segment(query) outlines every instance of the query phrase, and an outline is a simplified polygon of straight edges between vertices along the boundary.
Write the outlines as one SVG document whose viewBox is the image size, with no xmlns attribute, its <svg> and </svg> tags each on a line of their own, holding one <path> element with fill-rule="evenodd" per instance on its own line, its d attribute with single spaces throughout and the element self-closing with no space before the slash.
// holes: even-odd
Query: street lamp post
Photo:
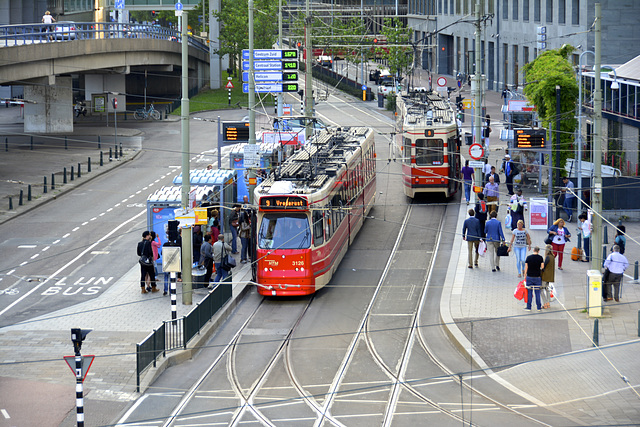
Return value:
<svg viewBox="0 0 640 427">
<path fill-rule="evenodd" d="M 582 192 L 582 147 L 583 143 L 582 136 L 582 110 L 583 106 L 582 79 L 582 56 L 588 53 L 595 55 L 593 51 L 585 51 L 580 54 L 579 61 L 579 80 L 578 84 L 579 90 L 578 121 L 578 140 L 577 169 L 578 173 L 577 178 L 577 186 Z M 581 197 L 577 197 L 577 212 L 582 213 L 582 201 Z"/>
</svg>

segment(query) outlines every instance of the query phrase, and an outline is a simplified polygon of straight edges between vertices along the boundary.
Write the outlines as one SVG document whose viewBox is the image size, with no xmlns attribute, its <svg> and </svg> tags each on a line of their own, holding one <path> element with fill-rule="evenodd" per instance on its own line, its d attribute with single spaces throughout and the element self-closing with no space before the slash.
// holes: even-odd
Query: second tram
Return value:
<svg viewBox="0 0 640 427">
<path fill-rule="evenodd" d="M 397 130 L 396 143 L 401 155 L 402 165 L 403 188 L 406 195 L 413 198 L 419 193 L 439 193 L 450 198 L 460 187 L 460 139 L 454 110 L 449 101 L 432 92 L 424 90 L 414 90 L 410 92 L 399 93 L 396 98 L 396 107 L 398 112 L 396 126 Z"/>
<path fill-rule="evenodd" d="M 261 295 L 288 296 L 312 294 L 329 282 L 348 248 L 355 238 L 375 200 L 376 174 L 374 135 L 372 129 L 363 127 L 327 128 L 314 136 L 305 146 L 272 172 L 255 190 L 254 199 L 258 206 L 256 232 L 255 266 L 258 291 Z"/>
</svg>

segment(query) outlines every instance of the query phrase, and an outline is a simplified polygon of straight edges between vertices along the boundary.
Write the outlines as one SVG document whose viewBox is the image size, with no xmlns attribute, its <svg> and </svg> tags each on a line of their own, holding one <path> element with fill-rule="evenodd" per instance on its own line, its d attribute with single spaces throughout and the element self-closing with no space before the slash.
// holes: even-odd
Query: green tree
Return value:
<svg viewBox="0 0 640 427">
<path fill-rule="evenodd" d="M 413 60 L 413 54 L 412 49 L 409 43 L 413 33 L 413 29 L 404 26 L 399 18 L 385 18 L 382 30 L 382 34 L 386 39 L 386 45 L 376 47 L 376 53 L 386 60 L 391 74 L 401 74 L 407 71 Z"/>
<path fill-rule="evenodd" d="M 566 159 L 573 156 L 573 145 L 574 133 L 576 126 L 575 111 L 578 94 L 578 87 L 574 70 L 568 59 L 569 55 L 575 50 L 571 45 L 566 45 L 559 49 L 546 51 L 541 54 L 532 62 L 528 64 L 523 68 L 525 79 L 524 95 L 536 106 L 543 127 L 556 131 L 556 85 L 560 86 L 560 167 L 564 168 Z M 555 165 L 556 150 L 554 144 L 553 157 L 553 165 Z M 555 132 L 553 138 L 555 145 Z"/>
</svg>

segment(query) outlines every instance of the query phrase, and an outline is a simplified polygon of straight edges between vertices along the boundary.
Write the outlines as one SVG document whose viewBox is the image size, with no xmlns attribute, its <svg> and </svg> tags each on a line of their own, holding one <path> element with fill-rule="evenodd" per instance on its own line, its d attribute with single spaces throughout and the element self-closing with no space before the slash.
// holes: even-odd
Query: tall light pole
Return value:
<svg viewBox="0 0 640 427">
<path fill-rule="evenodd" d="M 583 143 L 582 134 L 582 120 L 583 98 L 582 89 L 582 59 L 585 54 L 589 53 L 594 55 L 594 51 L 585 51 L 580 54 L 579 61 L 578 85 L 579 89 L 578 122 L 578 131 L 577 140 L 578 148 L 577 153 L 577 169 L 578 173 L 577 178 L 577 186 L 582 192 L 582 147 Z M 582 211 L 582 201 L 581 197 L 577 197 L 577 212 L 579 215 Z"/>
<path fill-rule="evenodd" d="M 306 0 L 305 32 L 305 50 L 306 54 L 305 61 L 305 94 L 304 102 L 305 100 L 304 116 L 307 118 L 305 132 L 305 141 L 309 141 L 312 131 L 312 126 L 311 119 L 313 115 L 313 110 L 312 105 L 313 101 L 312 78 L 312 58 L 313 52 L 311 42 L 311 30 L 310 25 L 311 21 L 310 12 L 310 0 Z"/>
<path fill-rule="evenodd" d="M 249 139 L 248 143 L 255 146 L 256 142 L 255 127 L 255 97 L 254 46 L 254 18 L 253 14 L 254 10 L 254 0 L 248 0 L 249 40 L 249 92 L 248 94 L 249 98 L 248 102 L 249 106 Z M 255 169 L 247 167 L 249 175 L 249 184 L 248 188 L 249 194 L 249 202 L 253 204 L 253 194 L 255 189 L 256 181 Z"/>
<path fill-rule="evenodd" d="M 593 247 L 592 266 L 592 270 L 600 270 L 604 260 L 601 259 L 602 253 L 603 234 L 601 213 L 602 211 L 602 205 L 601 152 L 602 143 L 601 138 L 602 106 L 602 96 L 600 71 L 601 63 L 601 3 L 595 3 L 595 59 L 594 63 L 595 75 L 594 108 L 595 122 L 594 134 L 593 155 L 594 171 L 591 200 L 594 213 L 592 218 L 593 234 L 592 249 Z"/>
<path fill-rule="evenodd" d="M 181 32 L 181 63 L 182 67 L 181 76 L 182 89 L 181 106 L 182 159 L 182 172 L 181 205 L 182 209 L 187 210 L 189 202 L 190 182 L 190 157 L 189 153 L 190 149 L 189 118 L 188 75 L 188 28 L 187 12 L 183 10 L 181 18 L 182 25 Z M 181 267 L 183 284 L 182 289 L 183 304 L 188 305 L 192 305 L 192 239 L 191 228 L 182 228 L 188 232 L 181 236 L 182 244 L 182 263 Z"/>
</svg>

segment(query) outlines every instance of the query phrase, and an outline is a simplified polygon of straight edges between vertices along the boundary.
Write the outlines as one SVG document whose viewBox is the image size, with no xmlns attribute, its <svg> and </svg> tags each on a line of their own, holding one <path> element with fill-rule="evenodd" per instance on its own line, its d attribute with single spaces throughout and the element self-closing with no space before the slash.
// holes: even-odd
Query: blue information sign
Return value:
<svg viewBox="0 0 640 427">
<path fill-rule="evenodd" d="M 273 83 L 255 84 L 254 89 L 256 93 L 267 93 L 274 92 L 272 93 L 287 92 L 298 92 L 298 82 L 294 83 Z M 249 90 L 249 83 L 243 83 L 243 92 L 248 94 Z"/>
<path fill-rule="evenodd" d="M 182 11 L 183 9 L 183 4 L 181 2 L 177 2 L 175 5 L 175 10 L 178 11 Z"/>
<path fill-rule="evenodd" d="M 120 10 L 125 8 L 125 0 L 115 0 L 115 4 L 114 5 L 115 9 L 120 9 Z"/>
</svg>

